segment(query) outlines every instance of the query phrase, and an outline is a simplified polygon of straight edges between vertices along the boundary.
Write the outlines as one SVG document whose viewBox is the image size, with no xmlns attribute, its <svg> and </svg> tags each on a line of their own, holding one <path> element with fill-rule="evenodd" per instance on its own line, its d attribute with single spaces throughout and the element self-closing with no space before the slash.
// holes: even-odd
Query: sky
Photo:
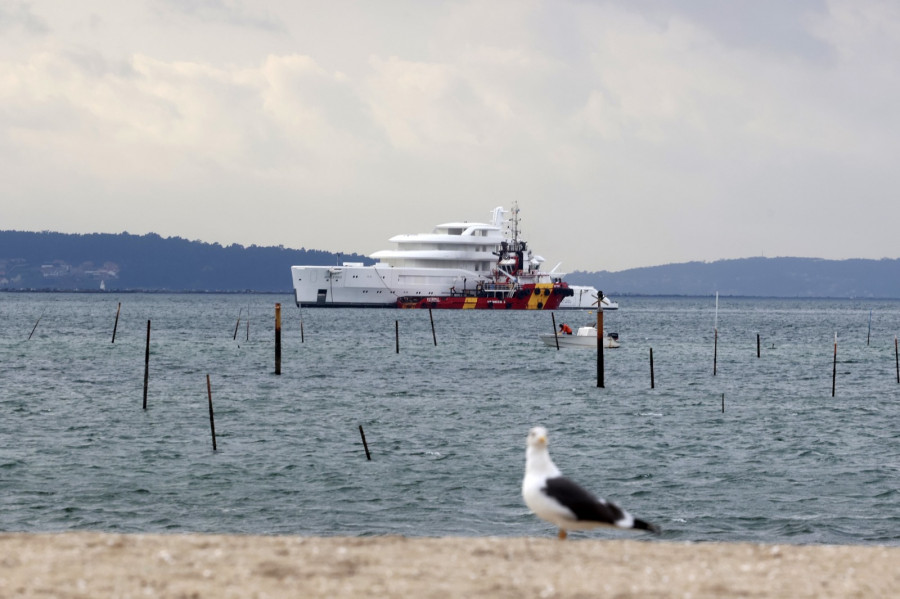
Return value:
<svg viewBox="0 0 900 599">
<path fill-rule="evenodd" d="M 750 257 L 899 258 L 900 122 L 900 3 L 893 0 L 494 0 L 486 1 L 206 0 L 0 0 L 0 230 L 150 234 L 216 243 L 301 248 L 365 254 L 388 248 L 395 234 L 429 232 L 438 222 L 486 222 L 493 207 L 519 203 L 522 235 L 536 252 L 562 271 L 618 270 L 672 263 Z"/>
</svg>

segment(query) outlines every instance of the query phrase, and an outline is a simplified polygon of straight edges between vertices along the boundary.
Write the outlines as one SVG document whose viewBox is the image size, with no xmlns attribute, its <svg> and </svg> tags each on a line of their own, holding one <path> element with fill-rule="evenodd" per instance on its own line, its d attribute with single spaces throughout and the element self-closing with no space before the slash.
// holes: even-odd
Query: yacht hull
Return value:
<svg viewBox="0 0 900 599">
<path fill-rule="evenodd" d="M 312 266 L 295 266 L 291 268 L 296 302 L 299 307 L 373 307 L 396 308 L 399 297 L 436 297 L 473 292 L 479 283 L 483 283 L 488 280 L 471 271 L 452 269 L 429 269 L 399 268 L 377 266 L 348 266 L 334 267 Z"/>
</svg>

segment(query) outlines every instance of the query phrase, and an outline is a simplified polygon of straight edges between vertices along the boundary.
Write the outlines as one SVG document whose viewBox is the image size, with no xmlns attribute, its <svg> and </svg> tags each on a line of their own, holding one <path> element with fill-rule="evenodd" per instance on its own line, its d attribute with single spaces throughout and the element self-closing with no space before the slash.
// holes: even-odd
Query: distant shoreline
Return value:
<svg viewBox="0 0 900 599">
<path fill-rule="evenodd" d="M 101 283 L 129 288 L 118 293 L 166 289 L 173 293 L 203 293 L 216 289 L 224 293 L 253 293 L 258 288 L 277 293 L 291 284 L 291 267 L 297 265 L 335 266 L 347 261 L 373 265 L 375 260 L 359 254 L 267 246 L 225 245 L 151 234 L 69 234 L 50 232 L 0 231 L 0 288 L 33 291 L 51 290 L 99 293 Z M 830 260 L 817 258 L 775 257 L 755 257 L 665 264 L 617 270 L 574 270 L 563 274 L 569 284 L 590 285 L 612 297 L 706 297 L 718 293 L 723 297 L 866 299 L 900 299 L 900 258 Z"/>
</svg>

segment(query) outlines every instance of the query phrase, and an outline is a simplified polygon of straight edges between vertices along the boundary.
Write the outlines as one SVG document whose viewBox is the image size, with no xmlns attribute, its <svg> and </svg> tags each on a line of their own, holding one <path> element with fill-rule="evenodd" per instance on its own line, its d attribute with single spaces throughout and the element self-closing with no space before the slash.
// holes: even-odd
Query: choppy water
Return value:
<svg viewBox="0 0 900 599">
<path fill-rule="evenodd" d="M 895 371 L 894 336 L 900 329 L 900 302 L 719 300 L 717 374 L 713 376 L 714 299 L 621 298 L 621 310 L 604 315 L 607 330 L 619 331 L 622 347 L 605 353 L 605 388 L 597 388 L 595 353 L 589 350 L 547 348 L 536 337 L 552 329 L 550 313 L 434 312 L 438 346 L 433 343 L 428 311 L 303 310 L 304 343 L 300 341 L 301 313 L 285 295 L 0 294 L 0 529 L 10 531 L 100 530 L 130 532 L 180 531 L 320 535 L 552 535 L 554 531 L 529 513 L 519 497 L 527 429 L 541 423 L 551 431 L 551 454 L 564 473 L 664 529 L 664 539 L 818 543 L 898 543 L 900 533 L 900 388 Z M 274 375 L 274 303 L 281 301 L 283 313 L 282 375 Z M 147 319 L 152 321 L 148 410 L 141 409 Z M 205 375 L 211 375 L 218 451 L 211 448 Z M 834 332 L 839 336 L 836 396 L 831 398 Z M 556 312 L 557 322 L 587 323 L 592 314 Z M 357 426 L 363 425 L 373 460 L 367 462 Z M 110 342 L 118 301 L 123 302 L 115 343 Z M 656 389 L 650 390 L 649 349 L 653 347 Z M 399 319 L 400 353 L 395 353 L 394 322 Z M 762 337 L 761 358 L 756 357 L 756 334 Z M 239 311 L 243 316 L 236 341 L 233 337 Z M 871 342 L 866 344 L 870 309 L 872 314 Z M 249 342 L 244 323 L 250 310 Z"/>
</svg>

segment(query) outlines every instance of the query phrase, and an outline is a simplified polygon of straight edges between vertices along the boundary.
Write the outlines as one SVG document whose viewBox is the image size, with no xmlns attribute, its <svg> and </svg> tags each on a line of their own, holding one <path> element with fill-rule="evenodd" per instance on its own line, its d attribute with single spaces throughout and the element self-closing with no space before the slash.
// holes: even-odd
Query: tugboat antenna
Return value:
<svg viewBox="0 0 900 599">
<path fill-rule="evenodd" d="M 512 226 L 513 242 L 510 250 L 518 253 L 527 251 L 527 242 L 520 240 L 520 236 L 522 233 L 519 217 L 519 211 L 518 202 L 513 203 L 511 222 Z M 522 263 L 522 257 L 520 254 L 520 267 L 524 267 L 524 263 Z"/>
<path fill-rule="evenodd" d="M 511 211 L 511 217 L 510 221 L 512 228 L 512 238 L 514 243 L 518 244 L 519 232 L 519 210 L 517 202 L 514 202 Z"/>
</svg>

